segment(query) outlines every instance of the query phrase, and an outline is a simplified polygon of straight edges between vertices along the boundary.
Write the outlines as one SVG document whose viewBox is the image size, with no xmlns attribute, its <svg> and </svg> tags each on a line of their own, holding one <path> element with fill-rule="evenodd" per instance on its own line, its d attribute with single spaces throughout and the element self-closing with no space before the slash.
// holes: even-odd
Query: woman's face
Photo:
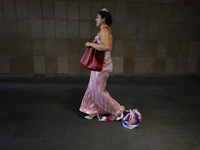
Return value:
<svg viewBox="0 0 200 150">
<path fill-rule="evenodd" d="M 105 20 L 106 19 L 102 19 L 101 17 L 102 16 L 98 14 L 96 20 L 95 18 L 96 24 L 97 27 L 101 27 L 101 26 Z"/>
</svg>

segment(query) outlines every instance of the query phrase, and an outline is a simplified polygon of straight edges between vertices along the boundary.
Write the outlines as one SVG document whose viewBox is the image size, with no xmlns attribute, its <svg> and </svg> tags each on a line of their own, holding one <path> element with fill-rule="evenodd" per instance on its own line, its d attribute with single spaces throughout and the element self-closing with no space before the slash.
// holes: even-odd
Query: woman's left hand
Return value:
<svg viewBox="0 0 200 150">
<path fill-rule="evenodd" d="M 88 47 L 92 46 L 91 45 L 91 42 L 86 42 L 85 46 Z"/>
</svg>

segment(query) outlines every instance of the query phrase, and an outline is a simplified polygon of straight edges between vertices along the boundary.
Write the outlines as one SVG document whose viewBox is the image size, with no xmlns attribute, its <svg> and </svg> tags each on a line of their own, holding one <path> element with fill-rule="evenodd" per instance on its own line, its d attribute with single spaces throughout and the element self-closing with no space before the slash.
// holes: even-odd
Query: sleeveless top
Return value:
<svg viewBox="0 0 200 150">
<path fill-rule="evenodd" d="M 100 72 L 105 71 L 109 73 L 111 73 L 113 69 L 113 65 L 111 57 L 112 45 L 110 45 L 110 49 L 107 51 L 105 51 L 104 56 L 103 64 L 102 71 Z M 98 44 L 101 44 L 102 43 L 98 35 L 97 35 L 94 40 L 95 41 L 96 40 Z"/>
</svg>

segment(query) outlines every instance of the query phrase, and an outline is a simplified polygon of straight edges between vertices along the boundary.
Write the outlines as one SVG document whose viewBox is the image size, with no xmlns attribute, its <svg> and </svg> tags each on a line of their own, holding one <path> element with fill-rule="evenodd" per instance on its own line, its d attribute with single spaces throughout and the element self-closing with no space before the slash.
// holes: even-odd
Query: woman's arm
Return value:
<svg viewBox="0 0 200 150">
<path fill-rule="evenodd" d="M 86 46 L 90 46 L 100 51 L 108 51 L 110 48 L 109 36 L 109 32 L 107 28 L 105 27 L 103 27 L 100 32 L 101 40 L 102 44 L 99 44 L 88 42 L 84 45 Z"/>
</svg>

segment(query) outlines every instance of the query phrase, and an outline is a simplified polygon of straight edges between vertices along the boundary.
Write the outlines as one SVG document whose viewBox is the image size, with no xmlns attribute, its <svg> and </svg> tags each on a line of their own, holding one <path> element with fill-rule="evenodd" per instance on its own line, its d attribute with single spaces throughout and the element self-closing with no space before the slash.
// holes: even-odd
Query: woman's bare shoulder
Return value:
<svg viewBox="0 0 200 150">
<path fill-rule="evenodd" d="M 110 27 L 109 26 L 105 26 L 101 28 L 101 29 L 105 30 L 110 31 Z"/>
<path fill-rule="evenodd" d="M 110 29 L 106 27 L 102 27 L 100 31 L 100 34 L 109 34 L 110 30 Z"/>
</svg>

